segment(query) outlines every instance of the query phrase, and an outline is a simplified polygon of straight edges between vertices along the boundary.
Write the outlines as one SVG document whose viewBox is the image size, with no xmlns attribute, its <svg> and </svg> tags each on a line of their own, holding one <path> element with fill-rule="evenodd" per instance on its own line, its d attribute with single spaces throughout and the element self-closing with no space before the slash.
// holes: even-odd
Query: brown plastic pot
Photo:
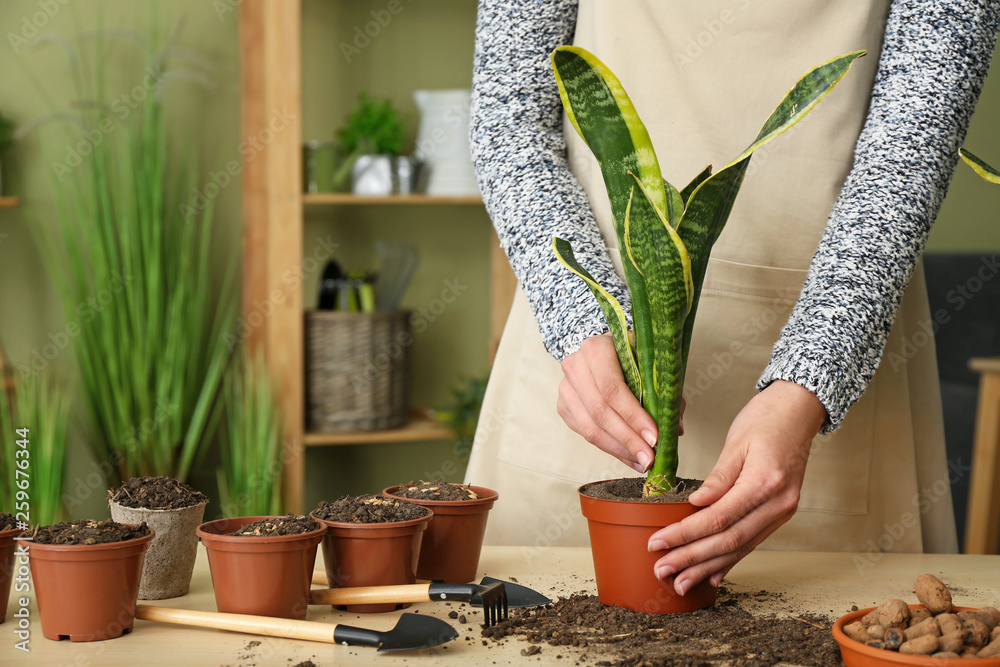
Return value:
<svg viewBox="0 0 1000 667">
<path fill-rule="evenodd" d="M 849 613 L 837 620 L 832 629 L 832 633 L 839 645 L 845 667 L 897 667 L 901 665 L 916 667 L 967 667 L 971 664 L 977 667 L 1000 667 L 1000 658 L 984 658 L 971 660 L 960 658 L 935 658 L 928 656 L 902 654 L 894 651 L 871 647 L 851 639 L 843 633 L 843 628 L 873 610 L 875 608 L 868 608 Z M 969 607 L 954 607 L 953 612 L 973 610 Z M 923 609 L 923 605 L 909 605 L 910 609 Z"/>
<path fill-rule="evenodd" d="M 120 523 L 138 524 L 144 521 L 154 530 L 155 536 L 145 556 L 138 597 L 143 600 L 155 600 L 179 597 L 188 594 L 199 542 L 195 530 L 202 523 L 207 500 L 198 505 L 174 509 L 154 509 L 126 507 L 109 500 L 111 518 Z"/>
<path fill-rule="evenodd" d="M 311 517 L 327 526 L 327 532 L 323 538 L 323 553 L 326 572 L 330 587 L 348 587 L 411 584 L 415 582 L 415 573 L 423 534 L 432 517 L 431 513 L 417 519 L 387 523 L 357 524 L 324 520 L 312 513 Z M 347 605 L 346 610 L 353 612 L 383 612 L 408 607 L 409 603 L 399 604 L 376 604 Z"/>
<path fill-rule="evenodd" d="M 32 579 L 44 637 L 55 641 L 68 637 L 72 641 L 97 641 L 118 637 L 132 630 L 144 555 L 155 534 L 152 530 L 147 536 L 114 543 L 87 545 L 47 544 L 27 542 Z"/>
<path fill-rule="evenodd" d="M 718 590 L 705 580 L 695 586 L 684 596 L 677 595 L 673 588 L 674 576 L 660 581 L 654 574 L 654 565 L 664 552 L 648 552 L 647 545 L 649 538 L 655 531 L 690 516 L 701 509 L 687 502 L 673 503 L 612 500 L 589 497 L 583 494 L 583 488 L 613 480 L 605 480 L 584 485 L 579 488 L 582 513 L 587 517 L 599 599 L 602 603 L 653 614 L 691 612 L 714 605 Z"/>
<path fill-rule="evenodd" d="M 0 623 L 4 623 L 11 588 L 14 577 L 15 554 L 17 543 L 14 538 L 23 531 L 19 527 L 0 532 L 0 606 Z"/>
<path fill-rule="evenodd" d="M 295 535 L 260 537 L 234 536 L 229 534 L 248 524 L 277 516 L 252 516 L 216 520 L 201 524 L 196 531 L 207 551 L 218 612 L 258 615 L 305 620 L 317 548 L 327 528 L 321 524 L 316 530 Z"/>
<path fill-rule="evenodd" d="M 498 497 L 497 492 L 484 487 L 468 486 L 477 495 L 478 499 L 450 501 L 413 499 L 396 494 L 401 485 L 386 488 L 383 495 L 411 502 L 431 510 L 433 515 L 423 536 L 416 571 L 416 578 L 431 580 L 442 580 L 449 583 L 463 583 L 473 581 L 476 577 L 489 512 Z"/>
</svg>

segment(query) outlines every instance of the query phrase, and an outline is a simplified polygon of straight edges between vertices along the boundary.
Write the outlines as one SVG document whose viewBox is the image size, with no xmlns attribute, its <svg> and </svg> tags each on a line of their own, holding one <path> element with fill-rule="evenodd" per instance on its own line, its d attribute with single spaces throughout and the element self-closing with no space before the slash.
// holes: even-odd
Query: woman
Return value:
<svg viewBox="0 0 1000 667">
<path fill-rule="evenodd" d="M 486 540 L 537 547 L 586 541 L 575 490 L 579 484 L 629 472 L 605 451 L 639 472 L 649 466 L 656 427 L 623 385 L 599 309 L 584 284 L 557 263 L 549 246 L 554 235 L 570 240 L 581 263 L 628 308 L 606 193 L 596 162 L 570 127 L 565 130 L 548 56 L 555 46 L 572 42 L 594 52 L 618 75 L 647 126 L 666 179 L 681 188 L 708 163 L 724 165 L 750 142 L 760 125 L 798 76 L 820 61 L 864 47 L 869 53 L 810 116 L 755 157 L 729 223 L 715 247 L 705 283 L 687 369 L 685 428 L 680 447 L 680 475 L 706 479 L 691 501 L 708 509 L 653 535 L 649 550 L 667 550 L 655 568 L 660 578 L 675 573 L 678 594 L 706 578 L 716 585 L 732 565 L 766 538 L 770 548 L 872 551 L 955 551 L 957 547 L 944 449 L 934 347 L 926 342 L 932 323 L 918 258 L 944 195 L 989 63 L 1000 17 L 997 0 L 868 0 L 847 3 L 822 0 L 712 0 L 698 3 L 652 0 L 480 1 L 473 101 L 473 155 L 488 210 L 521 284 L 499 349 L 467 478 L 500 491 Z"/>
</svg>

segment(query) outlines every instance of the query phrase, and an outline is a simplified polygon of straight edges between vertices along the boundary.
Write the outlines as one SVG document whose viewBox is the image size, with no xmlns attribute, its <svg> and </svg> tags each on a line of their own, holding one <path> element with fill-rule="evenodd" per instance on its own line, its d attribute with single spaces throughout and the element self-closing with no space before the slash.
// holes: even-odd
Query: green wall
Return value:
<svg viewBox="0 0 1000 667">
<path fill-rule="evenodd" d="M 70 79 L 58 48 L 34 48 L 44 40 L 31 30 L 32 22 L 43 26 L 36 33 L 56 32 L 68 37 L 96 27 L 102 7 L 105 25 L 147 30 L 150 14 L 158 13 L 167 28 L 186 18 L 178 44 L 212 60 L 217 89 L 210 93 L 182 83 L 171 88 L 168 102 L 178 150 L 196 151 L 203 173 L 219 170 L 240 153 L 238 11 L 223 11 L 237 0 L 140 0 L 72 0 L 49 17 L 36 0 L 0 3 L 0 24 L 4 37 L 0 50 L 0 109 L 21 125 L 39 119 L 53 109 L 66 109 L 72 97 Z M 389 4 L 384 0 L 303 0 L 303 140 L 330 139 L 362 91 L 392 98 L 407 116 L 411 142 L 418 122 L 412 94 L 418 88 L 466 88 L 470 86 L 475 0 L 402 0 L 402 10 L 347 61 L 341 43 L 353 44 L 359 30 Z M 476 374 L 485 370 L 488 323 L 489 222 L 481 207 L 355 207 L 307 210 L 304 252 L 309 253 L 317 239 L 329 237 L 340 245 L 336 256 L 346 268 L 375 268 L 374 240 L 406 240 L 419 246 L 423 265 L 404 301 L 406 307 L 421 308 L 437 297 L 450 279 L 468 287 L 417 340 L 413 348 L 413 404 L 440 406 L 459 373 Z M 4 188 L 23 199 L 20 209 L 0 211 L 0 336 L 12 361 L 25 363 L 66 325 L 37 251 L 31 232 L 52 227 L 55 214 L 49 181 L 53 160 L 43 157 L 43 143 L 55 160 L 65 158 L 66 134 L 53 124 L 27 135 L 4 160 Z M 444 470 L 457 480 L 464 465 L 448 442 L 313 448 L 308 453 L 307 505 L 345 493 L 372 492 L 386 485 Z M 999 191 L 983 183 L 961 165 L 927 248 L 932 251 L 997 251 L 1000 247 Z M 103 480 L 95 480 L 91 458 L 77 430 L 70 450 L 68 492 L 82 498 L 73 516 L 104 516 Z M 995 120 L 1000 112 L 1000 74 L 991 75 L 969 134 L 968 145 L 990 162 L 1000 162 L 1000 133 Z M 240 228 L 239 183 L 233 183 L 216 199 L 219 264 L 238 247 Z M 126 91 L 133 85 L 135 52 L 120 42 L 109 62 L 109 89 Z M 214 456 L 210 455 L 193 480 L 196 485 L 214 492 Z M 64 350 L 49 363 L 60 372 L 73 373 L 72 351 Z M 315 274 L 304 289 L 307 308 L 315 304 Z"/>
</svg>

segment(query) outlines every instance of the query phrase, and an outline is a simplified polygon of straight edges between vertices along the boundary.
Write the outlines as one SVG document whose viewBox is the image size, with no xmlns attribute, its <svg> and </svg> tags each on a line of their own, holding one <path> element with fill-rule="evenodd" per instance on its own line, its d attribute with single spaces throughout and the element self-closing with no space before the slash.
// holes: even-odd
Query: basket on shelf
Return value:
<svg viewBox="0 0 1000 667">
<path fill-rule="evenodd" d="M 307 311 L 305 315 L 306 383 L 307 420 L 309 431 L 331 433 L 382 430 L 402 426 L 408 418 L 408 385 L 410 348 L 413 341 L 409 324 L 411 311 L 396 310 L 370 313 L 327 311 Z"/>
</svg>

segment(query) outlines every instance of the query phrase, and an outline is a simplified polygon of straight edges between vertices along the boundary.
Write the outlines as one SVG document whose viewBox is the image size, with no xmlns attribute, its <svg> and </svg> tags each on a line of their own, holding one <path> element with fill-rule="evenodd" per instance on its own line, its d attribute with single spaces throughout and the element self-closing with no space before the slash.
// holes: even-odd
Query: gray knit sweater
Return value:
<svg viewBox="0 0 1000 667">
<path fill-rule="evenodd" d="M 759 390 L 778 378 L 795 382 L 815 393 L 829 412 L 824 431 L 834 430 L 867 386 L 876 369 L 902 297 L 948 187 L 969 122 L 986 75 L 1000 23 L 1000 0 L 893 0 L 868 116 L 856 147 L 854 166 L 832 211 L 800 297 L 773 350 L 771 360 L 758 383 Z M 585 284 L 559 264 L 550 248 L 553 236 L 569 239 L 580 262 L 630 311 L 627 288 L 616 275 L 582 187 L 569 170 L 563 136 L 561 107 L 548 56 L 556 46 L 572 42 L 578 0 L 480 0 L 473 85 L 471 136 L 473 158 L 487 209 L 511 264 L 530 303 L 547 349 L 558 361 L 578 349 L 584 339 L 608 331 L 600 310 Z M 863 271 L 846 271 L 845 266 L 865 266 Z"/>
</svg>

